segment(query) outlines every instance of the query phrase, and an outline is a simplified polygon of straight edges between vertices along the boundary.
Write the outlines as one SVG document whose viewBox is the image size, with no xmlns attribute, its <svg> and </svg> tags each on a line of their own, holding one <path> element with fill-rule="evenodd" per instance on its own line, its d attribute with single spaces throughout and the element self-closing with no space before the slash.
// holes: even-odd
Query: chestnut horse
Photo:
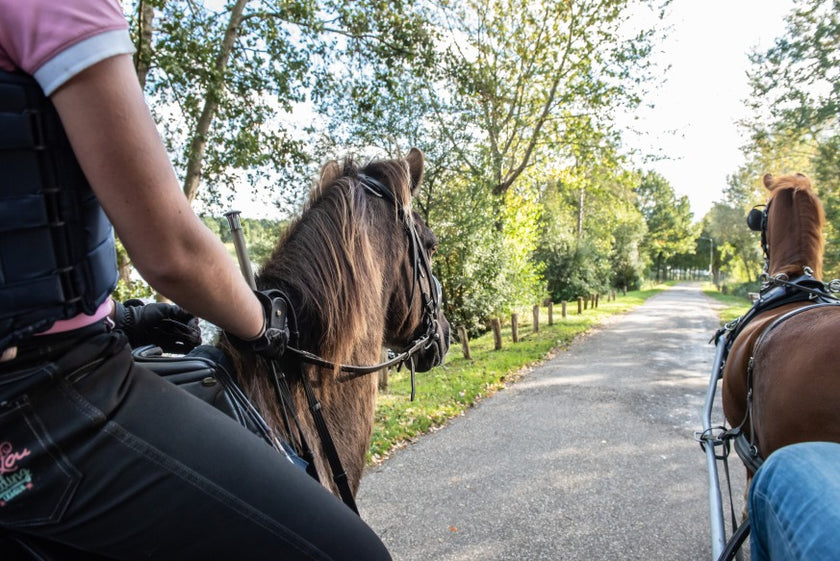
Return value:
<svg viewBox="0 0 840 561">
<path fill-rule="evenodd" d="M 298 448 L 306 441 L 313 452 L 318 479 L 336 495 L 339 490 L 331 475 L 327 452 L 312 416 L 305 383 L 308 379 L 347 475 L 350 490 L 355 497 L 362 475 L 373 429 L 377 375 L 348 374 L 340 365 L 375 365 L 380 362 L 384 348 L 412 350 L 402 355 L 413 371 L 427 371 L 442 362 L 449 346 L 450 326 L 440 310 L 440 286 L 432 275 L 429 260 L 438 240 L 411 207 L 411 199 L 419 187 L 423 171 L 423 154 L 413 148 L 404 159 L 375 161 L 359 169 L 352 161 L 326 163 L 302 215 L 286 230 L 256 279 L 259 290 L 278 289 L 288 298 L 291 333 L 290 347 L 277 364 L 288 385 L 292 407 L 284 409 L 279 402 L 269 366 L 262 360 L 223 344 L 233 359 L 240 386 L 261 413 L 274 434 Z M 296 417 L 299 426 L 288 420 Z"/>
<path fill-rule="evenodd" d="M 840 441 L 840 347 L 834 341 L 834 335 L 840 331 L 840 307 L 821 282 L 823 246 L 822 228 L 825 221 L 823 209 L 807 177 L 798 174 L 774 178 L 767 174 L 763 181 L 771 196 L 763 213 L 754 208 L 748 221 L 753 229 L 761 229 L 766 260 L 765 281 L 759 300 L 732 344 L 723 372 L 722 399 L 724 413 L 729 423 L 749 439 L 751 453 L 759 458 L 766 458 L 781 446 L 804 441 Z"/>
</svg>

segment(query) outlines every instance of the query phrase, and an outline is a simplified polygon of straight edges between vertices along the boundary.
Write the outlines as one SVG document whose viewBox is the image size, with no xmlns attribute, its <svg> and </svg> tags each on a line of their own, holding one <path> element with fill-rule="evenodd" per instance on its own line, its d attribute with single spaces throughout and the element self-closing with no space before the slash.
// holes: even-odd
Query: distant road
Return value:
<svg viewBox="0 0 840 561">
<path fill-rule="evenodd" d="M 362 516 L 386 542 L 396 561 L 563 560 L 711 560 L 705 460 L 693 434 L 700 426 L 700 414 L 715 349 L 707 342 L 719 325 L 712 301 L 694 284 L 683 284 L 656 295 L 631 313 L 615 317 L 518 381 L 439 430 L 420 439 L 366 474 L 358 499 Z M 739 464 L 732 468 L 739 498 L 743 483 L 743 471 Z"/>
</svg>

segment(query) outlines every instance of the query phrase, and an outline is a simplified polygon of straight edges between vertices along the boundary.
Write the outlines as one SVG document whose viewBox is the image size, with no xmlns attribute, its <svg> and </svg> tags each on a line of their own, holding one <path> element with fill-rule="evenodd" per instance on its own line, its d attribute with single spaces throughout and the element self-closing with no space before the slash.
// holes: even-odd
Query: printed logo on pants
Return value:
<svg viewBox="0 0 840 561">
<path fill-rule="evenodd" d="M 4 507 L 13 499 L 33 487 L 31 473 L 29 469 L 22 467 L 21 461 L 30 455 L 29 449 L 25 448 L 16 450 L 11 442 L 0 442 L 0 508 Z"/>
</svg>

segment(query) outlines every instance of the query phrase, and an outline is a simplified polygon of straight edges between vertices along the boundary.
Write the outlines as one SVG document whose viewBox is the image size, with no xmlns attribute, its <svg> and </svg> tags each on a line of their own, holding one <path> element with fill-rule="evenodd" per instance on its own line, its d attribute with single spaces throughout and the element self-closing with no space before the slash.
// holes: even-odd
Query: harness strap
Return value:
<svg viewBox="0 0 840 561">
<path fill-rule="evenodd" d="M 763 462 L 763 458 L 756 444 L 754 423 L 752 421 L 752 406 L 754 371 L 754 360 L 770 333 L 787 320 L 804 312 L 819 308 L 840 306 L 840 301 L 834 300 L 820 302 L 792 310 L 777 318 L 761 333 L 754 346 L 748 362 L 747 377 L 747 406 L 744 418 L 739 425 L 730 431 L 731 438 L 735 438 L 736 451 L 746 466 L 755 471 Z M 741 429 L 747 420 L 751 420 L 750 425 L 750 436 L 748 441 Z"/>
<path fill-rule="evenodd" d="M 299 420 L 297 416 L 287 379 L 282 369 L 278 369 L 274 361 L 266 360 L 272 374 L 272 380 L 276 395 L 280 403 L 285 427 L 290 439 L 293 439 L 293 433 L 292 424 L 289 420 L 290 415 L 298 434 L 298 445 L 294 451 L 306 464 L 306 472 L 317 481 L 320 481 L 314 461 L 314 454 L 305 437 Z"/>
<path fill-rule="evenodd" d="M 326 458 L 340 497 L 345 504 L 358 515 L 359 513 L 354 497 L 349 485 L 349 480 L 322 412 L 322 407 L 315 394 L 309 378 L 302 369 L 297 369 L 303 386 L 311 416 L 316 428 Z M 282 404 L 287 404 L 298 430 L 302 449 L 302 457 L 309 462 L 311 470 L 307 470 L 310 475 L 320 481 L 314 463 L 314 454 L 306 441 L 295 411 L 288 382 L 282 368 L 278 368 L 274 361 L 269 361 L 278 396 Z M 293 307 L 286 294 L 281 293 L 282 297 L 287 300 L 292 337 L 296 340 L 298 333 L 298 327 L 296 315 Z M 309 353 L 305 353 L 322 362 L 327 362 Z M 287 346 L 286 351 L 290 351 L 293 347 Z M 300 354 L 306 352 L 297 350 Z"/>
<path fill-rule="evenodd" d="M 344 469 L 322 412 L 322 406 L 315 396 L 309 378 L 302 373 L 302 380 L 310 411 L 318 433 L 333 476 L 333 480 L 337 486 L 340 496 L 345 504 L 358 515 L 359 512 L 349 485 L 348 477 Z"/>
<path fill-rule="evenodd" d="M 746 518 L 735 531 L 727 543 L 726 546 L 719 556 L 718 561 L 730 561 L 735 558 L 744 542 L 749 535 L 750 531 L 750 519 Z"/>
</svg>

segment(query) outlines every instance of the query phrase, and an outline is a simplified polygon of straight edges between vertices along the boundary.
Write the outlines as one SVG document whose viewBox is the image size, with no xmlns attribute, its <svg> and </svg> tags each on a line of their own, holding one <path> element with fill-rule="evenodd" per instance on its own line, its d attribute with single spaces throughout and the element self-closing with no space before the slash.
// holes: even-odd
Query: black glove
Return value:
<svg viewBox="0 0 840 561">
<path fill-rule="evenodd" d="M 133 299 L 123 303 L 115 302 L 115 329 L 123 331 L 133 348 L 144 345 L 157 345 L 165 352 L 185 354 L 201 343 L 201 333 L 198 323 L 198 319 L 174 304 L 158 303 L 144 304 L 141 300 Z"/>
<path fill-rule="evenodd" d="M 289 338 L 288 314 L 286 301 L 280 291 L 272 289 L 265 291 L 255 291 L 254 293 L 262 306 L 264 315 L 264 330 L 257 338 L 250 340 L 243 340 L 227 332 L 228 339 L 238 348 L 254 352 L 268 359 L 276 359 L 284 354 Z"/>
</svg>

